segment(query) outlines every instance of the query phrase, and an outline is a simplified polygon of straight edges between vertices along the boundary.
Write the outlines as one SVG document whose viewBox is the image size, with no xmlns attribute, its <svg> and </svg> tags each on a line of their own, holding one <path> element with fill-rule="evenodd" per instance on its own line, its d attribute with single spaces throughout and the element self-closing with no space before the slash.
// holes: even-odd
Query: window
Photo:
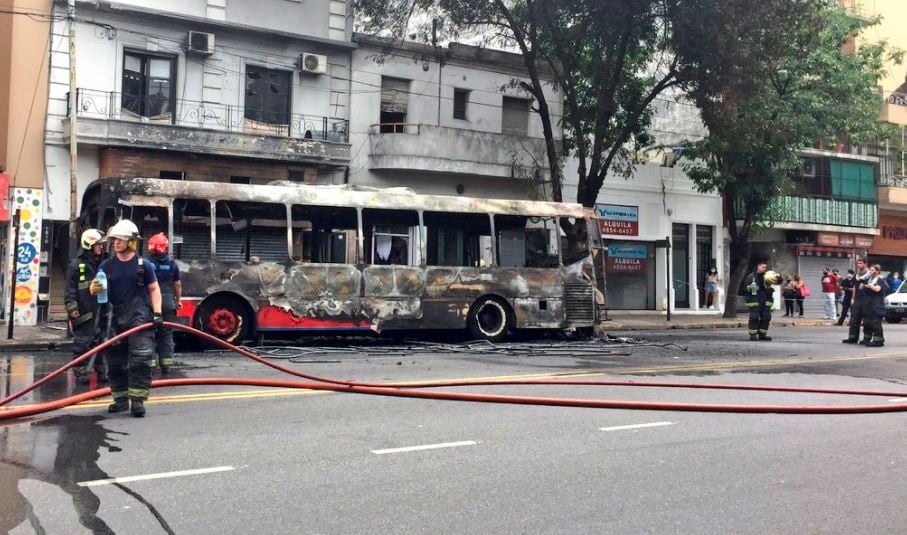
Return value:
<svg viewBox="0 0 907 535">
<path fill-rule="evenodd" d="M 291 257 L 295 262 L 310 263 L 353 264 L 357 262 L 358 226 L 358 216 L 355 209 L 350 208 L 293 205 L 292 210 L 292 222 L 293 232 Z"/>
<path fill-rule="evenodd" d="M 509 97 L 503 97 L 502 110 L 502 133 L 508 134 L 527 135 L 528 131 L 529 107 L 529 100 L 525 99 Z"/>
<path fill-rule="evenodd" d="M 453 114 L 453 118 L 460 120 L 467 120 L 467 113 L 468 91 L 461 89 L 454 89 Z"/>
<path fill-rule="evenodd" d="M 491 241 L 490 218 L 485 214 L 461 214 L 426 212 L 423 217 L 427 238 L 427 265 L 439 266 L 478 267 L 490 266 L 492 262 L 491 253 Z"/>
<path fill-rule="evenodd" d="M 403 133 L 407 116 L 409 93 L 409 80 L 386 77 L 382 77 L 381 90 L 380 119 L 380 133 Z"/>
<path fill-rule="evenodd" d="M 159 172 L 159 178 L 167 180 L 185 180 L 185 173 L 181 171 L 167 171 L 163 170 Z"/>
<path fill-rule="evenodd" d="M 563 265 L 570 265 L 588 258 L 590 253 L 589 244 L 589 236 L 587 220 L 583 219 L 565 218 L 560 221 L 560 229 L 562 257 L 562 261 Z"/>
<path fill-rule="evenodd" d="M 188 262 L 210 258 L 211 254 L 211 228 L 210 205 L 209 201 L 197 199 L 174 199 L 173 212 L 174 236 L 171 236 L 171 243 L 176 245 L 172 247 L 172 254 L 177 258 Z"/>
<path fill-rule="evenodd" d="M 139 234 L 145 239 L 140 242 L 143 247 L 147 244 L 147 240 L 152 236 L 160 232 L 169 233 L 168 226 L 168 209 L 163 207 L 143 206 L 136 206 L 131 215 L 132 221 L 136 224 L 139 229 Z"/>
<path fill-rule="evenodd" d="M 362 216 L 366 237 L 367 262 L 376 265 L 421 265 L 421 258 L 419 247 L 419 237 L 418 215 L 415 211 L 394 210 L 364 209 Z"/>
<path fill-rule="evenodd" d="M 291 80 L 292 73 L 288 71 L 274 70 L 250 65 L 246 67 L 245 112 L 244 116 L 246 119 L 263 123 L 284 125 L 289 124 Z"/>
<path fill-rule="evenodd" d="M 554 268 L 559 266 L 558 253 L 558 233 L 555 219 L 546 217 L 508 216 L 497 215 L 495 219 L 495 226 L 498 236 L 498 250 L 499 266 L 506 267 Z"/>
<path fill-rule="evenodd" d="M 834 160 L 830 162 L 832 196 L 865 200 L 876 200 L 874 166 L 867 164 L 863 164 Z"/>
<path fill-rule="evenodd" d="M 174 98 L 173 92 L 174 62 L 172 58 L 128 52 L 124 54 L 124 62 L 122 86 L 122 109 L 135 115 L 143 117 L 172 119 L 173 102 Z"/>
<path fill-rule="evenodd" d="M 286 206 L 277 204 L 225 201 L 218 201 L 216 205 L 216 254 L 218 259 L 224 261 L 251 261 L 255 256 L 259 261 L 276 262 L 286 262 L 289 258 L 288 252 Z"/>
</svg>

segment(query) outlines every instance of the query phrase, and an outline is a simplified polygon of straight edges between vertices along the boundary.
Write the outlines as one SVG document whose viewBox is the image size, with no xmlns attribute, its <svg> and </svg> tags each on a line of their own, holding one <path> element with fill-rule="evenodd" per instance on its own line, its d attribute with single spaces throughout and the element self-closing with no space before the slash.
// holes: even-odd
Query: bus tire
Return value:
<svg viewBox="0 0 907 535">
<path fill-rule="evenodd" d="M 203 301 L 199 307 L 196 317 L 196 323 L 201 331 L 233 344 L 239 344 L 248 338 L 252 328 L 251 321 L 251 312 L 247 304 L 239 297 L 226 294 L 216 294 Z"/>
<path fill-rule="evenodd" d="M 467 322 L 470 333 L 474 338 L 494 342 L 504 341 L 509 335 L 513 327 L 513 314 L 506 302 L 497 297 L 486 296 L 477 300 L 470 309 Z"/>
</svg>

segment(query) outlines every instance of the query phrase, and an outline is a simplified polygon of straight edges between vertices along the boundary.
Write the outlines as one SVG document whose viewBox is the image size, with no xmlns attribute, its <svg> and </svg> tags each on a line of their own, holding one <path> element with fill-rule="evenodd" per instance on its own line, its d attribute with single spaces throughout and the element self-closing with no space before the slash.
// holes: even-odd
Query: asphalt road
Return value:
<svg viewBox="0 0 907 535">
<path fill-rule="evenodd" d="M 99 402 L 0 427 L 0 532 L 23 533 L 453 533 L 905 533 L 907 529 L 907 414 L 817 416 L 720 414 L 589 409 L 435 401 L 257 388 L 199 387 L 155 391 L 145 419 L 107 414 Z M 907 392 L 907 326 L 887 326 L 887 347 L 865 348 L 841 344 L 843 329 L 830 327 L 775 329 L 773 342 L 752 343 L 737 329 L 628 333 L 634 343 L 573 343 L 547 339 L 501 348 L 477 345 L 467 349 L 421 344 L 390 346 L 369 342 L 317 350 L 309 348 L 279 352 L 280 363 L 305 372 L 342 379 L 399 381 L 571 374 L 593 380 L 648 380 L 842 388 Z M 700 390 L 516 386 L 486 386 L 451 390 L 528 395 L 695 402 L 812 405 L 897 403 L 886 398 Z M 282 377 L 279 373 L 234 356 L 211 352 L 179 355 L 177 377 L 231 376 Z M 65 355 L 47 353 L 0 357 L 3 387 L 16 389 L 65 359 Z M 75 386 L 61 380 L 23 403 L 61 396 Z"/>
</svg>

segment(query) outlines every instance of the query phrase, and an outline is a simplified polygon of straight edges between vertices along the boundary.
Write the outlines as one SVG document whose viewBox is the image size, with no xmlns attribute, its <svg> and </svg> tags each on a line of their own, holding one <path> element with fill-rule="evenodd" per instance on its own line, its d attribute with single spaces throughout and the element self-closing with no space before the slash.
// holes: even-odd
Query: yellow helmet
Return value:
<svg viewBox="0 0 907 535">
<path fill-rule="evenodd" d="M 782 280 L 782 276 L 778 273 L 774 271 L 770 270 L 764 274 L 764 278 L 765 282 L 771 285 L 775 285 L 780 284 Z"/>
</svg>

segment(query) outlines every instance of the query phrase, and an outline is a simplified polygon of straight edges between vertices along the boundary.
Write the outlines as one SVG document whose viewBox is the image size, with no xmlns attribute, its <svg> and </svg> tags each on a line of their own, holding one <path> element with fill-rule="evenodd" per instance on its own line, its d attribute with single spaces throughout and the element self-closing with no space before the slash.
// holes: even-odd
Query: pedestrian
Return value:
<svg viewBox="0 0 907 535">
<path fill-rule="evenodd" d="M 840 316 L 842 306 L 843 298 L 843 291 L 841 285 L 842 276 L 841 277 L 837 268 L 832 270 L 832 275 L 835 280 L 836 287 L 835 300 L 835 305 L 836 317 Z"/>
<path fill-rule="evenodd" d="M 836 320 L 836 309 L 835 305 L 837 289 L 837 282 L 830 268 L 825 268 L 821 281 L 821 286 L 823 295 L 824 309 L 824 319 Z"/>
<path fill-rule="evenodd" d="M 137 255 L 139 238 L 138 228 L 131 221 L 124 219 L 115 224 L 108 233 L 115 254 L 100 264 L 107 277 L 107 290 L 111 307 L 112 323 L 116 335 L 151 321 L 158 327 L 163 323 L 161 312 L 161 293 L 153 266 Z M 145 413 L 144 401 L 150 396 L 151 376 L 151 362 L 154 352 L 154 335 L 148 329 L 133 334 L 110 349 L 108 359 L 110 385 L 113 402 L 108 408 L 108 412 L 117 413 L 129 409 L 134 417 L 143 417 Z M 89 288 L 94 296 L 106 289 L 96 277 Z"/>
<path fill-rule="evenodd" d="M 884 336 L 882 326 L 882 318 L 885 312 L 884 299 L 888 288 L 886 279 L 880 275 L 881 268 L 877 263 L 869 267 L 869 275 L 867 279 L 862 285 L 861 290 L 865 291 L 860 304 L 863 313 L 864 333 L 864 345 L 871 347 L 884 347 Z"/>
<path fill-rule="evenodd" d="M 810 296 L 810 289 L 802 278 L 800 274 L 796 274 L 794 280 L 797 290 L 797 294 L 795 298 L 800 318 L 804 317 L 804 299 Z"/>
<path fill-rule="evenodd" d="M 851 317 L 849 324 L 849 329 L 848 338 L 844 339 L 842 343 L 860 343 L 860 329 L 863 322 L 863 309 L 861 306 L 861 300 L 865 297 L 866 292 L 862 287 L 863 283 L 868 280 L 869 272 L 866 267 L 866 263 L 865 259 L 861 258 L 856 260 L 856 273 L 854 279 L 854 291 L 850 309 Z M 870 341 L 865 339 L 866 331 L 864 326 L 864 344 Z"/>
<path fill-rule="evenodd" d="M 96 274 L 104 252 L 104 234 L 97 229 L 89 228 L 82 233 L 80 241 L 81 252 L 69 265 L 67 274 L 64 300 L 73 335 L 72 353 L 74 359 L 91 349 L 98 341 L 100 309 L 96 299 L 90 294 L 89 287 Z M 72 368 L 79 383 L 87 383 L 89 371 L 85 363 Z M 94 362 L 94 369 L 103 380 L 107 379 L 102 359 L 96 358 Z"/>
<path fill-rule="evenodd" d="M 782 291 L 782 296 L 784 300 L 785 308 L 785 312 L 784 317 L 794 317 L 794 305 L 796 300 L 799 295 L 799 291 L 791 275 L 787 275 L 785 278 L 785 282 Z"/>
<path fill-rule="evenodd" d="M 748 330 L 751 341 L 769 341 L 773 339 L 767 335 L 771 317 L 771 309 L 773 305 L 774 292 L 772 285 L 780 283 L 781 278 L 779 274 L 767 270 L 767 260 L 759 260 L 754 271 L 747 275 L 744 280 L 745 300 L 749 313 Z"/>
<path fill-rule="evenodd" d="M 159 233 L 154 235 L 149 239 L 148 246 L 149 253 L 148 262 L 153 265 L 161 292 L 162 300 L 162 314 L 165 322 L 176 322 L 176 311 L 181 308 L 181 284 L 179 267 L 173 257 L 169 255 L 169 240 L 165 233 Z M 174 346 L 173 329 L 169 327 L 162 327 L 155 333 L 155 358 L 160 366 L 162 375 L 168 375 L 170 368 L 173 364 Z"/>
<path fill-rule="evenodd" d="M 719 281 L 720 281 L 717 268 L 712 267 L 709 272 L 706 278 L 706 309 L 718 308 L 718 301 Z"/>
<path fill-rule="evenodd" d="M 839 326 L 843 325 L 847 317 L 852 304 L 855 282 L 855 272 L 853 269 L 849 269 L 846 276 L 841 281 L 841 287 L 843 294 L 841 312 L 837 324 Z"/>
<path fill-rule="evenodd" d="M 903 281 L 899 272 L 896 271 L 891 274 L 890 273 L 891 279 L 890 281 L 886 280 L 889 286 L 888 290 L 888 294 L 894 293 L 898 291 Z"/>
</svg>

